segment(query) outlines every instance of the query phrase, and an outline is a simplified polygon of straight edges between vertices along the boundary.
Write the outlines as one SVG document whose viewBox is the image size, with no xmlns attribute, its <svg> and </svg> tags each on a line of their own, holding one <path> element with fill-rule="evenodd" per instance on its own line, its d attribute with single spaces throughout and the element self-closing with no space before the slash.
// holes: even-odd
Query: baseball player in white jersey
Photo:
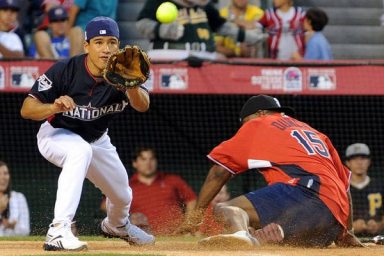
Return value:
<svg viewBox="0 0 384 256">
<path fill-rule="evenodd" d="M 111 86 L 103 80 L 102 73 L 109 57 L 119 49 L 119 30 L 115 21 L 105 17 L 96 17 L 86 25 L 84 48 L 86 53 L 54 64 L 51 68 L 38 78 L 28 96 L 24 101 L 21 111 L 22 118 L 37 120 L 46 120 L 41 126 L 37 135 L 38 147 L 41 154 L 50 162 L 62 168 L 59 178 L 53 220 L 49 227 L 44 245 L 44 250 L 81 250 L 87 248 L 87 243 L 79 240 L 72 233 L 70 227 L 80 200 L 84 179 L 87 178 L 107 196 L 107 216 L 101 224 L 102 233 L 110 237 L 119 237 L 132 244 L 137 244 L 141 245 L 154 243 L 155 237 L 129 223 L 128 215 L 132 197 L 132 191 L 128 184 L 128 175 L 108 135 L 108 123 L 114 115 L 121 112 L 129 105 L 138 111 L 143 112 L 149 108 L 149 95 L 145 87 L 139 86 L 123 92 Z"/>
</svg>

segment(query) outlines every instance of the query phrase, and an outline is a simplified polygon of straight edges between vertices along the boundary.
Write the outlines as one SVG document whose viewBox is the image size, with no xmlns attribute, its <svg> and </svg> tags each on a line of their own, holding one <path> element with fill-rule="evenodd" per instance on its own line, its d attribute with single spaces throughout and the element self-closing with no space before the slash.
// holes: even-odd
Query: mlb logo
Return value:
<svg viewBox="0 0 384 256">
<path fill-rule="evenodd" d="M 99 34 L 101 35 L 105 35 L 106 34 L 106 30 L 99 30 Z"/>
</svg>

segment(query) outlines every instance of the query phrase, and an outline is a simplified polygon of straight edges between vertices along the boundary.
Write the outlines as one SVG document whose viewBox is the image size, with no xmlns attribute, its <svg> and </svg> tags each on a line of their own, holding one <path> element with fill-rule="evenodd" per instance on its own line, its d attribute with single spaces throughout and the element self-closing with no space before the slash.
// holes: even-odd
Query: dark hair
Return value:
<svg viewBox="0 0 384 256">
<path fill-rule="evenodd" d="M 8 201 L 7 207 L 1 215 L 2 217 L 9 218 L 9 213 L 10 215 L 9 209 L 9 199 Z M 8 186 L 5 191 L 4 194 L 8 195 L 8 197 L 10 200 L 11 184 L 11 180 L 10 178 L 8 185 Z M 8 165 L 4 162 L 0 160 L 0 167 L 4 166 L 8 167 Z M 2 222 L 2 218 L 0 218 L 0 223 Z"/>
<path fill-rule="evenodd" d="M 143 146 L 141 147 L 136 148 L 132 156 L 132 160 L 135 161 L 140 156 L 142 152 L 147 151 L 153 152 L 152 153 L 155 159 L 156 157 L 157 159 L 157 155 L 155 149 L 150 147 Z"/>
<path fill-rule="evenodd" d="M 310 9 L 306 11 L 306 13 L 305 17 L 309 20 L 312 27 L 314 31 L 322 31 L 325 26 L 327 25 L 328 21 L 328 17 L 326 13 L 322 10 L 318 8 L 310 8 Z"/>
</svg>

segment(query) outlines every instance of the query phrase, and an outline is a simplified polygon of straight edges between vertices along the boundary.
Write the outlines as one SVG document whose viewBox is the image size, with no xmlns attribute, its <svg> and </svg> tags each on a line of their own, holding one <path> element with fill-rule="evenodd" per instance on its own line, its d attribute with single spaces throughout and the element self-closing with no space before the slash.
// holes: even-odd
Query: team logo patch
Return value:
<svg viewBox="0 0 384 256">
<path fill-rule="evenodd" d="M 106 34 L 106 30 L 99 30 L 99 34 L 102 35 Z"/>
<path fill-rule="evenodd" d="M 44 74 L 42 75 L 37 79 L 38 83 L 38 91 L 41 92 L 39 91 L 44 91 L 50 89 L 52 86 L 52 81 Z"/>
</svg>

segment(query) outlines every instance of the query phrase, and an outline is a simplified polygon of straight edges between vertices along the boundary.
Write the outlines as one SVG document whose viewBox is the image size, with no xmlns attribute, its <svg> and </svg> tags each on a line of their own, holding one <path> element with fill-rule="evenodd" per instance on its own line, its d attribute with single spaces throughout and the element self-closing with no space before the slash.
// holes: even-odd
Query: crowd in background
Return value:
<svg viewBox="0 0 384 256">
<path fill-rule="evenodd" d="M 212 1 L 193 1 L 173 0 L 179 10 L 177 19 L 169 24 L 161 23 L 156 20 L 155 12 L 161 1 L 152 1 L 148 0 L 139 14 L 137 22 L 137 30 L 152 43 L 152 50 L 185 50 L 194 52 L 203 58 L 226 58 L 237 57 L 270 58 L 286 60 L 298 60 L 302 59 L 317 60 L 329 60 L 333 59 L 331 48 L 327 40 L 321 32 L 328 22 L 328 18 L 325 12 L 320 9 L 312 8 L 306 12 L 303 8 L 294 5 L 293 0 L 273 0 L 273 7 L 265 10 L 248 0 L 230 0 L 229 4 L 219 9 Z M 4 58 L 17 58 L 24 57 L 58 59 L 68 58 L 83 52 L 84 27 L 87 21 L 97 16 L 107 16 L 115 19 L 118 1 L 75 0 L 0 0 L 0 55 Z M 192 5 L 188 2 L 197 2 Z"/>
</svg>

